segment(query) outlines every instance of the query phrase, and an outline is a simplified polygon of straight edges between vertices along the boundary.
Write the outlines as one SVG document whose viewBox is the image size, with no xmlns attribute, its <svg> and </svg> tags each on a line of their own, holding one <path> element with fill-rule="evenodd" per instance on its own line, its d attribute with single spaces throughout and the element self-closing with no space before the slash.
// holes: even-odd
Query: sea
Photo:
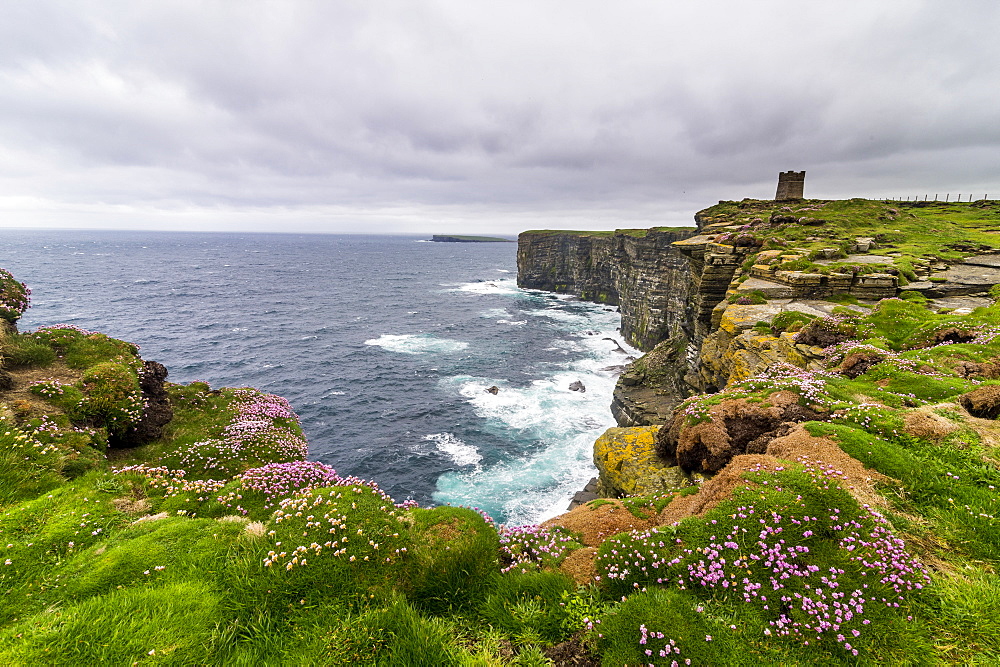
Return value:
<svg viewBox="0 0 1000 667">
<path fill-rule="evenodd" d="M 214 386 L 251 386 L 287 398 L 298 413 L 310 445 L 310 458 L 332 465 L 340 474 L 372 479 L 398 501 L 412 499 L 424 506 L 447 504 L 479 507 L 499 522 L 515 525 L 535 523 L 565 511 L 570 499 L 596 472 L 592 460 L 592 442 L 614 422 L 609 408 L 618 370 L 635 351 L 621 339 L 616 308 L 516 286 L 516 243 L 439 243 L 412 236 L 1 230 L 0 264 L 32 289 L 32 306 L 18 323 L 21 332 L 64 322 L 140 344 L 142 357 L 164 363 L 173 382 L 205 381 Z M 586 391 L 569 390 L 579 380 Z"/>
</svg>

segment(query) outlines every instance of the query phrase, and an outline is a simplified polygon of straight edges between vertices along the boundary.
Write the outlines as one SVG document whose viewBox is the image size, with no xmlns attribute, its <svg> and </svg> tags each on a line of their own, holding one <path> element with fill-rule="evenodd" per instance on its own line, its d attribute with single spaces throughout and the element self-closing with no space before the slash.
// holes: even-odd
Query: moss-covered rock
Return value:
<svg viewBox="0 0 1000 667">
<path fill-rule="evenodd" d="M 0 319 L 13 325 L 30 305 L 30 291 L 25 284 L 16 280 L 10 272 L 5 269 L 0 269 Z"/>
</svg>

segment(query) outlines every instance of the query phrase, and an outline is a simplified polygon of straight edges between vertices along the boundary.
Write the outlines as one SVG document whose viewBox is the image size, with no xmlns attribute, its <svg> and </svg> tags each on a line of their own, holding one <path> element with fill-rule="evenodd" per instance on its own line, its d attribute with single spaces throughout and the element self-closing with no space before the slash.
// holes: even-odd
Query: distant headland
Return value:
<svg viewBox="0 0 1000 667">
<path fill-rule="evenodd" d="M 431 241 L 438 242 L 486 243 L 505 242 L 512 243 L 517 241 L 512 239 L 497 237 L 459 235 L 433 235 Z"/>
</svg>

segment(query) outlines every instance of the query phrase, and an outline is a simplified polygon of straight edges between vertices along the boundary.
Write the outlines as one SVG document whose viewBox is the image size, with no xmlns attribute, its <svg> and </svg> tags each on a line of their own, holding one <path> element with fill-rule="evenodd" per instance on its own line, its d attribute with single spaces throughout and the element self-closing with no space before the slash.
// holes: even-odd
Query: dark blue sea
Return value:
<svg viewBox="0 0 1000 667">
<path fill-rule="evenodd" d="M 33 306 L 18 323 L 22 331 L 65 322 L 140 344 L 143 357 L 165 363 L 174 382 L 207 381 L 213 386 L 251 386 L 286 397 L 301 417 L 313 459 L 330 464 L 341 473 L 372 479 L 399 501 L 412 497 L 423 505 L 450 503 L 482 507 L 501 522 L 530 523 L 558 514 L 593 474 L 592 443 L 613 421 L 609 409 L 616 373 L 606 368 L 624 363 L 618 316 L 612 309 L 552 294 L 516 288 L 515 243 L 432 243 L 417 237 L 391 236 L 5 230 L 0 231 L 0 263 L 33 290 Z M 568 390 L 576 379 L 585 384 L 585 393 Z"/>
</svg>

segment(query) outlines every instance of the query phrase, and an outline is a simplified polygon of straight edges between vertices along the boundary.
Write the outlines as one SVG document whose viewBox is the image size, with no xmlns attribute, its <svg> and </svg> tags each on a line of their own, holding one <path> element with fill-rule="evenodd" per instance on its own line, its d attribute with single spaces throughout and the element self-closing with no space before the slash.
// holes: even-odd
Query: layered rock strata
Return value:
<svg viewBox="0 0 1000 667">
<path fill-rule="evenodd" d="M 659 342 L 680 332 L 691 334 L 691 297 L 696 287 L 691 280 L 692 268 L 687 256 L 674 247 L 674 242 L 689 238 L 695 233 L 693 229 L 679 228 L 646 231 L 620 230 L 612 234 L 538 231 L 523 232 L 518 239 L 518 285 L 522 287 L 577 295 L 586 300 L 619 306 L 622 314 L 622 335 L 629 343 L 643 351 L 649 351 Z"/>
</svg>

